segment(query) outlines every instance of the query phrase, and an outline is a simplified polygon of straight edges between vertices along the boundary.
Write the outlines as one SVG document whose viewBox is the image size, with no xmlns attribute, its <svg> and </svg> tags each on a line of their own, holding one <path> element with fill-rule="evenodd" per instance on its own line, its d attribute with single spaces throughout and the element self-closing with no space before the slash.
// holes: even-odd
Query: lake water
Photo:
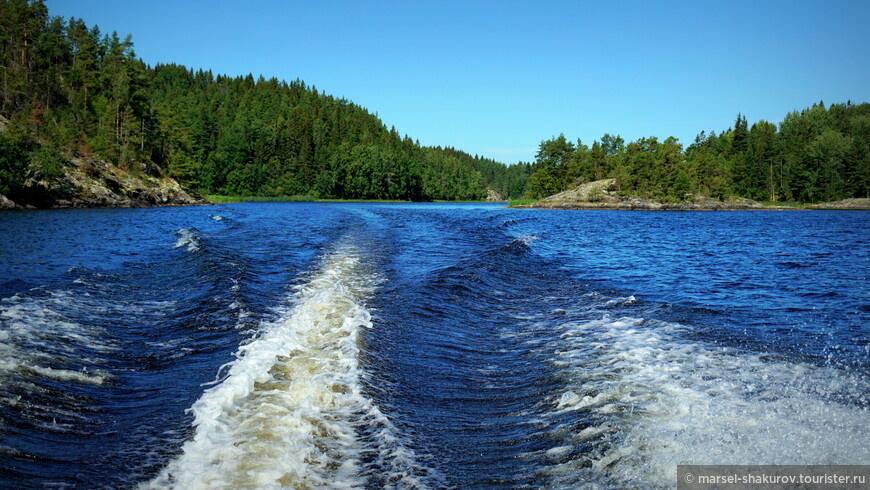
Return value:
<svg viewBox="0 0 870 490">
<path fill-rule="evenodd" d="M 513 210 L 496 205 L 253 203 L 183 208 L 9 212 L 0 215 L 0 487 L 117 487 L 238 488 L 242 487 L 477 488 L 571 487 L 593 482 L 602 487 L 674 486 L 678 464 L 870 464 L 870 212 L 644 212 Z"/>
</svg>

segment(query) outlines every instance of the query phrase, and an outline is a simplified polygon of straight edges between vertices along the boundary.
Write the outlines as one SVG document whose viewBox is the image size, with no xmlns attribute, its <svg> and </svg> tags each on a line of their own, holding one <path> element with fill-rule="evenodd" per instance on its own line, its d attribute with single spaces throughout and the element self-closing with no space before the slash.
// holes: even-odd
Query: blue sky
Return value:
<svg viewBox="0 0 870 490">
<path fill-rule="evenodd" d="M 120 2 L 116 0 L 47 0 L 51 15 L 81 18 L 105 32 L 132 33 L 136 54 L 147 63 L 173 62 L 229 75 L 251 74 L 287 80 L 300 79 L 322 91 L 348 99 L 379 115 L 385 124 L 428 145 L 451 146 L 508 163 L 533 160 L 539 142 L 561 133 L 589 144 L 606 132 L 619 134 L 629 141 L 645 136 L 674 136 L 687 146 L 701 130 L 725 131 L 740 111 L 752 123 L 762 118 L 778 124 L 787 112 L 819 102 L 870 102 L 870 38 L 868 1 L 728 1 L 724 2 L 582 1 L 403 1 L 395 2 L 303 1 L 177 1 Z"/>
</svg>

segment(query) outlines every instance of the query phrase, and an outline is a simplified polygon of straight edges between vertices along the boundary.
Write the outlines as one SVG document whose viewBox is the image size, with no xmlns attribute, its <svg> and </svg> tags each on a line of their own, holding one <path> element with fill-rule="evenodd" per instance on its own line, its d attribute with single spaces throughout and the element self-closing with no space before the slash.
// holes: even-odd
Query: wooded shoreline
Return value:
<svg viewBox="0 0 870 490">
<path fill-rule="evenodd" d="M 769 205 L 747 200 L 741 200 L 733 202 L 727 202 L 712 200 L 707 200 L 700 202 L 662 203 L 645 199 L 632 198 L 614 202 L 583 202 L 557 201 L 549 202 L 541 201 L 534 203 L 509 206 L 518 209 L 548 209 L 571 210 L 608 210 L 631 211 L 798 211 L 821 210 L 836 210 L 851 211 L 870 210 L 870 199 L 851 199 L 826 203 L 795 206 Z"/>
</svg>

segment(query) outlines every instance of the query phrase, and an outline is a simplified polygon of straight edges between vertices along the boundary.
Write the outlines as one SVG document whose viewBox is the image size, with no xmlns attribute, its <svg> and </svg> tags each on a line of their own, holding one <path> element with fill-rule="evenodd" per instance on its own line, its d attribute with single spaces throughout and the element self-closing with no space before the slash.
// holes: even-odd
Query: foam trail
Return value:
<svg viewBox="0 0 870 490">
<path fill-rule="evenodd" d="M 345 243 L 323 257 L 319 268 L 297 293 L 295 305 L 276 322 L 265 325 L 257 338 L 241 346 L 223 381 L 205 392 L 193 406 L 195 434 L 183 447 L 183 454 L 169 464 L 156 479 L 148 483 L 148 487 L 203 488 L 357 488 L 367 484 L 366 463 L 391 470 L 384 485 L 396 484 L 406 488 L 423 486 L 414 474 L 420 474 L 415 454 L 405 446 L 397 430 L 372 400 L 362 393 L 358 338 L 361 329 L 372 327 L 370 314 L 359 302 L 374 289 L 372 275 L 365 274 L 358 250 Z M 363 431 L 372 435 L 373 441 L 364 440 Z M 364 458 L 364 454 L 373 454 L 373 462 Z"/>
<path fill-rule="evenodd" d="M 591 479 L 608 481 L 615 486 L 671 486 L 676 478 L 676 464 L 870 464 L 870 436 L 868 432 L 870 383 L 864 374 L 802 363 L 774 360 L 761 355 L 680 340 L 684 326 L 632 318 L 612 319 L 606 315 L 595 321 L 563 325 L 562 344 L 552 361 L 568 373 L 573 383 L 553 402 L 552 418 L 572 414 L 586 422 L 578 429 L 562 434 L 566 447 L 593 447 L 581 455 L 565 458 L 562 452 L 538 455 L 554 462 L 549 472 L 555 486 L 572 485 Z"/>
</svg>

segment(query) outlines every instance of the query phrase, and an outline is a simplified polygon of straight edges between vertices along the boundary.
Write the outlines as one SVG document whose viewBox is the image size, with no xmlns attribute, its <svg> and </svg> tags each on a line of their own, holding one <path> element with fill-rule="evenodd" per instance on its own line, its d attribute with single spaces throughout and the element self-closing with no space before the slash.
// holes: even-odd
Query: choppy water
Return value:
<svg viewBox="0 0 870 490">
<path fill-rule="evenodd" d="M 287 488 L 497 488 L 674 486 L 677 464 L 870 464 L 870 212 L 754 212 L 678 213 L 512 210 L 492 205 L 436 205 L 262 203 L 183 208 L 0 213 L 0 487 Z"/>
</svg>

